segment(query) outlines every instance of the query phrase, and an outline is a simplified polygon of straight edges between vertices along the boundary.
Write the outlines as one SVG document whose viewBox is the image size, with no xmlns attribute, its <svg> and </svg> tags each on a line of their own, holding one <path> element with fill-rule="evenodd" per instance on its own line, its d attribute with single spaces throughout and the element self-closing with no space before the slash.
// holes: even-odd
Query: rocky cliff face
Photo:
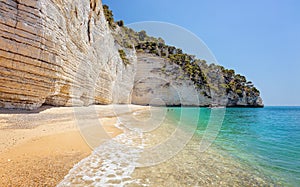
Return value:
<svg viewBox="0 0 300 187">
<path fill-rule="evenodd" d="M 147 104 L 154 105 L 178 106 L 182 105 L 189 106 L 208 106 L 212 101 L 212 99 L 199 93 L 208 90 L 202 89 L 196 89 L 195 85 L 188 76 L 185 76 L 183 71 L 181 67 L 175 64 L 170 63 L 169 61 L 165 59 L 151 54 L 143 53 L 138 53 L 138 59 L 137 72 L 135 77 L 135 81 L 132 94 L 132 103 L 134 104 L 149 105 Z"/>
<path fill-rule="evenodd" d="M 98 0 L 78 0 L 74 1 L 44 0 L 5 0 L 0 2 L 0 100 L 0 107 L 9 108 L 16 108 L 33 109 L 45 104 L 65 106 L 97 104 L 122 103 L 130 103 L 130 93 L 133 83 L 136 61 L 136 57 L 133 49 L 125 49 L 131 64 L 125 66 L 120 57 L 118 50 L 123 47 L 116 44 L 103 13 L 102 3 Z"/>
<path fill-rule="evenodd" d="M 112 13 L 107 6 L 103 7 L 100 0 L 68 0 L 64 1 L 54 0 L 1 0 L 0 5 L 0 107 L 9 108 L 35 109 L 44 104 L 59 106 L 83 106 L 93 104 L 130 103 L 146 105 L 170 105 L 207 106 L 211 105 L 256 107 L 263 106 L 258 90 L 242 76 L 220 66 L 207 64 L 202 60 L 195 59 L 192 55 L 184 54 L 181 49 L 165 45 L 162 39 L 147 36 L 144 31 L 136 32 L 123 26 L 123 21 L 115 22 Z"/>
</svg>

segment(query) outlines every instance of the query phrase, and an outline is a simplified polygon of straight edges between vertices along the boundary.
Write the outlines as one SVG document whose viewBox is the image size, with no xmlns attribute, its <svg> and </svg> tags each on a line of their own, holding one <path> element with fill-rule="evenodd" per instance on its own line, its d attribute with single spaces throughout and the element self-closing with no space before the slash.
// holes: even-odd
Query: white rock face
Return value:
<svg viewBox="0 0 300 187">
<path fill-rule="evenodd" d="M 117 104 L 126 104 L 131 103 L 131 92 L 133 88 L 135 75 L 137 70 L 137 58 L 135 50 L 127 49 L 122 49 L 125 51 L 127 58 L 130 62 L 130 64 L 124 66 L 123 63 L 119 63 L 117 66 L 116 72 L 117 76 L 115 85 L 113 91 L 113 102 Z"/>
<path fill-rule="evenodd" d="M 200 90 L 196 90 L 192 81 L 188 77 L 184 76 L 183 71 L 179 66 L 175 64 L 171 64 L 164 59 L 160 57 L 149 54 L 142 53 L 138 53 L 137 72 L 135 77 L 135 81 L 132 93 L 132 104 L 149 105 L 160 105 L 175 106 L 179 105 L 192 106 L 206 106 L 211 103 L 211 99 L 202 95 Z"/>
<path fill-rule="evenodd" d="M 136 59 L 134 50 L 125 50 L 131 60 L 131 64 L 126 66 L 123 64 L 118 52 L 119 47 L 115 45 L 114 39 L 104 16 L 102 8 L 102 4 L 100 0 L 67 0 L 63 1 L 55 0 L 19 0 L 17 1 L 9 0 L 0 1 L 0 107 L 9 108 L 16 108 L 33 109 L 39 107 L 44 103 L 53 105 L 66 106 L 79 106 L 93 104 L 126 103 L 130 102 L 130 91 L 133 85 L 133 81 L 136 65 Z"/>
</svg>

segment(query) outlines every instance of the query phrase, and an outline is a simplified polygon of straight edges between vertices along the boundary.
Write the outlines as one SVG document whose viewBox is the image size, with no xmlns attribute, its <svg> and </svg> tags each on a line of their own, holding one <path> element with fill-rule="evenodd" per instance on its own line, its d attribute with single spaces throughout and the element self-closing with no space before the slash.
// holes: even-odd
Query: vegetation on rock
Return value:
<svg viewBox="0 0 300 187">
<path fill-rule="evenodd" d="M 110 27 L 110 28 L 115 29 L 116 29 L 117 25 L 121 27 L 125 26 L 124 25 L 124 21 L 122 20 L 116 21 L 115 23 L 113 14 L 112 10 L 110 10 L 108 5 L 103 5 L 103 9 L 105 17 Z"/>
<path fill-rule="evenodd" d="M 205 60 L 197 59 L 194 55 L 186 54 L 180 49 L 173 46 L 169 46 L 159 40 L 160 39 L 151 40 L 151 37 L 147 37 L 143 31 L 143 38 L 147 38 L 147 41 L 139 41 L 134 43 L 136 43 L 135 47 L 138 52 L 142 52 L 149 53 L 168 59 L 170 63 L 174 63 L 178 65 L 183 69 L 185 73 L 194 83 L 197 88 L 208 88 L 214 91 L 215 94 L 220 96 L 225 93 L 228 94 L 230 93 L 242 98 L 246 93 L 246 96 L 259 96 L 260 94 L 257 88 L 253 86 L 252 82 L 248 82 L 245 77 L 239 74 L 235 74 L 235 71 L 231 69 L 226 69 L 222 66 L 214 64 L 208 65 Z M 128 37 L 137 39 L 137 36 L 132 36 Z M 208 96 L 211 94 L 205 93 L 202 94 Z M 138 32 L 134 35 L 140 35 Z M 135 32 L 131 32 L 132 35 Z"/>
<path fill-rule="evenodd" d="M 122 60 L 125 66 L 126 65 L 130 64 L 130 62 L 127 57 L 125 51 L 120 49 L 121 50 L 118 50 L 120 57 Z"/>
</svg>

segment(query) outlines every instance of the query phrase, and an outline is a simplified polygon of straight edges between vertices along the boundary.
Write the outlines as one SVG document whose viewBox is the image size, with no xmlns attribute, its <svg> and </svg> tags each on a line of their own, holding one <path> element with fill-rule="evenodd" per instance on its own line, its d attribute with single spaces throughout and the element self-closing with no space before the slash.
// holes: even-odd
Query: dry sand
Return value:
<svg viewBox="0 0 300 187">
<path fill-rule="evenodd" d="M 123 132 L 114 126 L 118 121 L 116 115 L 127 115 L 135 111 L 144 110 L 149 107 L 145 107 L 130 105 L 107 105 L 109 106 L 74 107 L 52 107 L 44 106 L 37 111 L 8 110 L 0 109 L 0 186 L 54 186 L 59 183 L 72 167 L 78 162 L 89 155 L 92 150 L 83 137 L 78 127 L 78 119 L 74 116 L 80 114 L 81 124 L 86 118 L 89 127 L 93 128 L 100 125 L 94 120 L 88 120 L 94 118 L 100 119 L 102 125 L 109 136 L 113 137 Z M 96 116 L 91 114 L 90 110 L 95 111 Z"/>
</svg>

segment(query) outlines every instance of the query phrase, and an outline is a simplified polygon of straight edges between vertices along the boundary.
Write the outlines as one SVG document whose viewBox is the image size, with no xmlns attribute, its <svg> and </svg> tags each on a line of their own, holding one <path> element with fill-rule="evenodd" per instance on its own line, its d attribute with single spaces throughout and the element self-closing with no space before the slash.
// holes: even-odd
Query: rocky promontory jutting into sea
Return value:
<svg viewBox="0 0 300 187">
<path fill-rule="evenodd" d="M 194 56 L 184 53 L 182 49 L 166 45 L 162 39 L 148 36 L 145 31 L 137 32 L 125 26 L 123 21 L 115 21 L 112 12 L 108 6 L 102 6 L 102 2 L 97 0 L 83 1 L 76 0 L 72 1 L 42 0 L 6 0 L 0 2 L 0 34 L 0 108 L 36 109 L 45 104 L 59 106 L 85 106 L 93 104 L 132 104 L 151 105 L 152 98 L 161 98 L 165 105 L 172 106 L 208 106 L 249 107 L 262 107 L 263 103 L 260 94 L 251 81 L 247 81 L 245 77 L 219 65 L 207 64 L 204 59 L 198 59 Z M 200 101 L 195 103 L 190 97 L 190 90 L 195 90 Z"/>
</svg>

